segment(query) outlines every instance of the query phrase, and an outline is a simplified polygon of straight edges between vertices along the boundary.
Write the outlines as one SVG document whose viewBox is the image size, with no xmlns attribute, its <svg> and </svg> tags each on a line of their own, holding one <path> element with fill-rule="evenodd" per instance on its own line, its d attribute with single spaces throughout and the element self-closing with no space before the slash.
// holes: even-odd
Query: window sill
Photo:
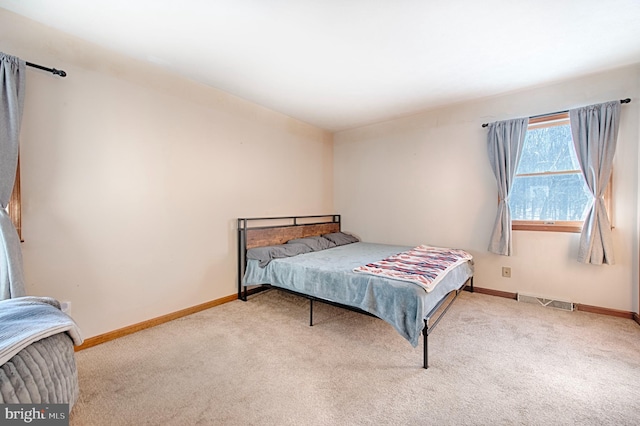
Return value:
<svg viewBox="0 0 640 426">
<path fill-rule="evenodd" d="M 581 233 L 584 222 L 564 221 L 549 222 L 541 221 L 512 221 L 512 230 L 516 231 L 516 230 L 532 231 L 555 232 Z"/>
</svg>

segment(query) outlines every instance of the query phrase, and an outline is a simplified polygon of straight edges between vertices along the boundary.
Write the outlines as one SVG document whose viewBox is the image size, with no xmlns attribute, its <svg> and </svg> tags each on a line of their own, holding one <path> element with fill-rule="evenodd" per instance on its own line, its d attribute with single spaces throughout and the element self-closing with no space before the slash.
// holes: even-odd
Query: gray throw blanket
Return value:
<svg viewBox="0 0 640 426">
<path fill-rule="evenodd" d="M 82 344 L 83 338 L 79 329 L 73 320 L 67 315 L 61 311 L 59 302 L 52 298 L 27 296 L 0 301 L 0 366 L 4 364 L 23 349 L 33 343 L 58 333 L 65 332 L 71 337 L 75 345 Z"/>
</svg>

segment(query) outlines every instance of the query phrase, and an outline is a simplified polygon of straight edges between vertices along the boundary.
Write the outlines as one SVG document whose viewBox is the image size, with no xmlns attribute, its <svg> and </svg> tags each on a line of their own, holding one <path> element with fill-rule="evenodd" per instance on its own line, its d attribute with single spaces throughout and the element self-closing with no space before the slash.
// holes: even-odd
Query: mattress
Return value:
<svg viewBox="0 0 640 426">
<path fill-rule="evenodd" d="M 414 283 L 352 272 L 354 268 L 383 259 L 392 255 L 411 249 L 412 247 L 360 242 L 280 259 L 274 259 L 264 268 L 260 267 L 257 260 L 248 260 L 243 282 L 244 286 L 266 284 L 360 309 L 381 318 L 390 324 L 415 347 L 419 341 L 420 335 L 425 325 L 424 321 L 441 300 L 452 291 L 460 288 L 473 274 L 473 266 L 471 262 L 466 262 L 450 270 L 432 291 L 428 292 L 420 286 Z"/>
</svg>

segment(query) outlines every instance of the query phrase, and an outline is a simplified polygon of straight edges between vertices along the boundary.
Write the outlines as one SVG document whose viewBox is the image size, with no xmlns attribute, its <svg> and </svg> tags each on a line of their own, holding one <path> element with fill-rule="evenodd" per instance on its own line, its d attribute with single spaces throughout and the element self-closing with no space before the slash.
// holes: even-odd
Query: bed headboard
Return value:
<svg viewBox="0 0 640 426">
<path fill-rule="evenodd" d="M 292 239 L 321 235 L 341 231 L 340 215 L 316 215 L 310 216 L 267 217 L 263 218 L 237 218 L 238 244 L 238 298 L 246 301 L 246 294 L 242 295 L 242 280 L 246 266 L 246 251 L 251 248 L 282 244 Z"/>
</svg>

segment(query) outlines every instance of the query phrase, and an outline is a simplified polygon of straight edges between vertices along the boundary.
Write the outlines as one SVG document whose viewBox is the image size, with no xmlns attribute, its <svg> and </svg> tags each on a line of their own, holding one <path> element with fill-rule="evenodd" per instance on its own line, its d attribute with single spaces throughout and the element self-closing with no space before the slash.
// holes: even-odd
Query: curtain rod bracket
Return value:
<svg viewBox="0 0 640 426">
<path fill-rule="evenodd" d="M 51 72 L 56 75 L 59 75 L 61 77 L 66 77 L 67 74 L 66 73 L 64 70 L 58 70 L 54 68 L 53 67 Z"/>
</svg>

